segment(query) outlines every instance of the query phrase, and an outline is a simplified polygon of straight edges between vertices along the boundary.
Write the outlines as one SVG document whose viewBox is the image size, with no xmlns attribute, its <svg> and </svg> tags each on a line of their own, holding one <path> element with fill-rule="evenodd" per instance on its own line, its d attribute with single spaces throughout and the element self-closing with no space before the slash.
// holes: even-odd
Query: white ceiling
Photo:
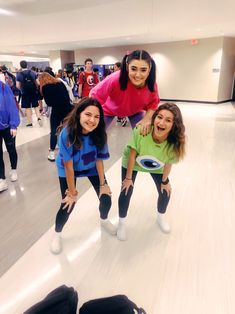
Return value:
<svg viewBox="0 0 235 314">
<path fill-rule="evenodd" d="M 71 50 L 83 48 L 116 46 L 146 43 L 175 41 L 196 38 L 203 38 L 223 36 L 235 37 L 235 0 L 126 0 L 4 0 L 0 0 L 0 54 L 19 54 L 48 56 L 50 50 Z M 9 15 L 3 14 L 1 10 L 7 10 Z"/>
</svg>

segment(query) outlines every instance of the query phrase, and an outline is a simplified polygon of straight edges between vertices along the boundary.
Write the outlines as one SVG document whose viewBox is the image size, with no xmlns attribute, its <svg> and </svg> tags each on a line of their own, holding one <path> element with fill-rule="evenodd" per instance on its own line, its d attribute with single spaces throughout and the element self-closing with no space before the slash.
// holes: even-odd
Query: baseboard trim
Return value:
<svg viewBox="0 0 235 314">
<path fill-rule="evenodd" d="M 188 100 L 172 99 L 160 99 L 161 101 L 174 102 L 181 102 L 196 103 L 214 104 L 220 104 L 228 102 L 230 102 L 233 100 L 231 99 L 230 99 L 222 101 L 216 102 L 204 101 Z"/>
</svg>

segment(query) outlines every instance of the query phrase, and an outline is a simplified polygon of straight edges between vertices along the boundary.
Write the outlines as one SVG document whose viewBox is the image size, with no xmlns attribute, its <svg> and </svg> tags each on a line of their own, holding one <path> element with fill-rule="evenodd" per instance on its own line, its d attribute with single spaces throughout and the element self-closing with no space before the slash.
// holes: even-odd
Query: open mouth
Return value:
<svg viewBox="0 0 235 314">
<path fill-rule="evenodd" d="M 164 128 L 157 126 L 157 130 L 161 132 L 161 131 L 165 131 L 165 128 Z"/>
</svg>

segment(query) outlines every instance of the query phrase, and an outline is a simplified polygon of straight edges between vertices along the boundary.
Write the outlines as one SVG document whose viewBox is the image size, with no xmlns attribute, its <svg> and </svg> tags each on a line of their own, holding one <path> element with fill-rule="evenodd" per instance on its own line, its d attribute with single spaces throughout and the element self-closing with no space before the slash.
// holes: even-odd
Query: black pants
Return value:
<svg viewBox="0 0 235 314">
<path fill-rule="evenodd" d="M 71 211 L 68 214 L 67 209 L 69 208 L 62 209 L 64 205 L 64 204 L 61 203 L 59 210 L 56 216 L 55 231 L 57 232 L 61 232 L 70 215 L 74 208 L 75 204 L 72 207 Z M 99 199 L 100 205 L 99 203 L 100 218 L 105 219 L 108 217 L 108 214 L 111 207 L 111 198 L 109 195 L 103 194 Z M 91 176 L 87 177 L 91 183 L 96 193 L 98 197 L 100 188 L 99 185 L 100 184 L 98 175 L 96 176 Z M 65 193 L 68 188 L 66 178 L 62 177 L 59 177 L 59 178 L 61 193 L 62 198 L 66 197 L 65 196 Z M 75 179 L 75 185 L 76 183 L 76 177 Z"/>
<path fill-rule="evenodd" d="M 50 138 L 50 149 L 53 150 L 55 149 L 57 142 L 57 137 L 56 132 L 57 128 L 60 124 L 64 117 L 58 116 L 54 114 L 53 115 L 53 111 L 50 117 L 50 125 L 51 129 Z"/>
<path fill-rule="evenodd" d="M 3 140 L 4 140 L 6 147 L 7 150 L 9 155 L 11 167 L 12 169 L 16 169 L 17 167 L 17 160 L 18 158 L 16 150 L 15 141 L 15 137 L 12 137 L 11 133 L 10 135 L 10 128 L 6 128 L 8 129 L 0 130 L 0 179 L 5 179 L 5 167 L 3 157 Z"/>
<path fill-rule="evenodd" d="M 170 198 L 167 194 L 165 190 L 164 190 L 162 194 L 161 189 L 162 174 L 156 174 L 150 173 L 153 179 L 157 189 L 159 195 L 157 203 L 157 206 L 158 212 L 164 214 L 166 211 Z M 127 212 L 129 207 L 130 200 L 133 192 L 133 187 L 130 187 L 126 196 L 125 193 L 127 191 L 121 191 L 118 201 L 119 209 L 119 217 L 124 218 L 127 216 Z M 122 168 L 122 182 L 126 176 L 127 169 L 123 167 Z M 132 179 L 133 183 L 134 184 L 138 171 L 133 171 L 132 175 Z"/>
</svg>

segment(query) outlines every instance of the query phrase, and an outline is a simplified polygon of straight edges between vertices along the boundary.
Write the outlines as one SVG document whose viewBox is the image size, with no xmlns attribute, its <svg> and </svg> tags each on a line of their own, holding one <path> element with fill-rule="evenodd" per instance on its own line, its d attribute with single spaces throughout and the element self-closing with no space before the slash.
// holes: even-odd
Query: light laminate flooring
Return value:
<svg viewBox="0 0 235 314">
<path fill-rule="evenodd" d="M 235 260 L 234 247 L 235 231 L 234 227 L 235 217 L 234 209 L 235 197 L 235 110 L 233 104 L 229 103 L 218 105 L 180 103 L 187 131 L 187 154 L 185 160 L 174 167 L 170 177 L 173 189 L 172 196 L 166 216 L 172 227 L 172 232 L 168 235 L 161 233 L 156 223 L 156 192 L 150 176 L 143 173 L 138 174 L 128 216 L 128 238 L 126 242 L 122 242 L 100 230 L 95 192 L 90 188 L 81 196 L 63 232 L 63 252 L 57 256 L 51 255 L 49 248 L 53 227 L 49 228 L 0 278 L 0 313 L 19 314 L 44 297 L 53 289 L 62 284 L 73 286 L 78 292 L 79 298 L 78 309 L 86 300 L 117 294 L 125 294 L 150 314 L 235 314 L 235 273 L 234 268 Z M 113 204 L 110 214 L 111 221 L 117 223 L 117 202 L 120 186 L 120 159 L 117 154 L 107 169 L 107 175 L 113 194 Z M 112 125 L 109 131 L 109 143 L 128 142 L 130 130 Z M 55 169 L 49 171 L 44 184 L 39 183 L 39 193 L 50 187 L 50 176 L 56 176 Z M 54 185 L 52 201 L 54 217 L 58 200 L 58 187 Z M 40 179 L 42 169 L 36 168 L 35 175 L 35 182 L 29 181 L 34 186 Z M 40 207 L 36 198 L 37 208 L 52 208 L 52 205 L 48 206 L 49 199 L 45 199 Z M 29 197 L 30 193 L 19 202 L 23 212 Z M 41 219 L 32 213 L 33 229 L 36 220 Z M 13 236 L 18 223 L 15 224 L 8 236 Z M 25 226 L 23 225 L 18 237 L 23 235 Z M 117 149 L 117 143 L 109 150 Z M 13 205 L 10 217 L 14 217 Z M 11 197 L 9 203 L 15 202 Z M 25 225 L 31 222 L 26 219 Z"/>
</svg>

